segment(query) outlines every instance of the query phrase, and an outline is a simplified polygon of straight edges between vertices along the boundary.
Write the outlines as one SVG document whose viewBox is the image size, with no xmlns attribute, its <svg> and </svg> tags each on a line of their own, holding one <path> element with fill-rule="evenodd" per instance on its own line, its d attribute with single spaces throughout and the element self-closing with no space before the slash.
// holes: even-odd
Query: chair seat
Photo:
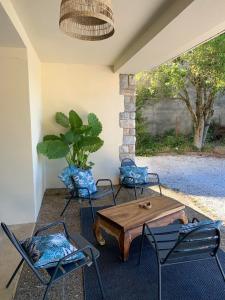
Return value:
<svg viewBox="0 0 225 300">
<path fill-rule="evenodd" d="M 104 189 L 98 189 L 97 192 L 91 194 L 91 199 L 93 200 L 97 200 L 102 198 L 113 193 L 114 192 L 110 189 L 106 189 L 102 188 Z M 87 200 L 90 198 L 86 197 L 81 199 L 87 199 Z"/>
<path fill-rule="evenodd" d="M 54 280 L 58 280 L 59 279 L 66 274 L 78 269 L 87 265 L 91 265 L 92 264 L 92 260 L 91 253 L 90 249 L 86 249 L 81 251 L 85 254 L 85 258 L 77 261 L 62 265 L 58 270 L 55 276 Z M 97 259 L 98 258 L 100 254 L 98 250 L 94 247 L 85 239 L 80 235 L 79 234 L 70 235 L 72 240 L 75 244 L 78 249 L 81 249 L 89 245 L 92 248 L 95 259 Z M 53 275 L 56 269 L 56 267 L 52 267 L 47 269 L 46 268 L 47 273 L 51 276 Z"/>
<path fill-rule="evenodd" d="M 127 188 L 136 188 L 134 187 L 139 188 L 147 188 L 153 186 L 159 185 L 159 183 L 155 181 L 156 182 L 150 182 L 141 184 L 135 183 L 137 184 L 122 183 L 123 186 Z"/>
</svg>

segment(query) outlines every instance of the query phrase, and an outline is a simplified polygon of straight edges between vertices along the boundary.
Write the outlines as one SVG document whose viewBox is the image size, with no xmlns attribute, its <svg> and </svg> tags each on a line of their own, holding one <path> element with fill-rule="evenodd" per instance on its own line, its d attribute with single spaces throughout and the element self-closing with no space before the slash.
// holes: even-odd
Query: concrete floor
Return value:
<svg viewBox="0 0 225 300">
<path fill-rule="evenodd" d="M 17 283 L 19 278 L 19 273 L 8 289 L 4 289 L 7 282 L 20 260 L 20 256 L 16 250 L 12 245 L 6 236 L 0 227 L 0 300 L 8 300 L 13 299 Z M 11 229 L 20 240 L 32 234 L 35 224 L 29 223 L 30 224 L 16 225 L 10 226 Z"/>
<path fill-rule="evenodd" d="M 65 221 L 68 226 L 70 233 L 76 232 L 80 232 L 80 204 L 74 201 L 66 212 L 64 217 L 60 219 L 60 214 L 65 204 L 65 190 L 61 189 L 59 190 L 48 190 L 45 194 L 36 227 L 37 228 L 44 224 L 60 220 L 61 219 Z M 72 273 L 67 277 L 53 285 L 48 295 L 48 300 L 83 300 L 83 285 L 82 270 Z M 20 276 L 14 300 L 37 300 L 42 299 L 44 289 L 36 278 L 26 265 L 24 265 Z M 2 272 L 2 276 L 6 282 L 5 276 L 8 279 L 16 264 L 16 259 L 18 256 L 14 250 L 8 246 L 11 252 L 11 256 L 5 264 L 7 273 Z M 119 196 L 118 202 L 121 203 L 135 199 L 133 193 L 123 190 Z M 201 219 L 207 218 L 187 206 L 186 211 L 187 216 L 191 219 L 194 217 Z M 112 199 L 108 198 L 95 204 L 98 206 L 110 204 Z M 12 291 L 8 296 L 6 291 L 3 299 L 0 295 L 1 300 L 5 300 L 12 299 Z M 222 231 L 222 243 L 221 248 L 225 250 L 225 233 Z M 152 190 L 146 190 L 143 196 L 155 194 Z M 25 235 L 25 228 L 22 235 L 21 233 L 22 238 L 29 235 L 31 225 Z M 10 272 L 8 269 L 10 265 Z"/>
</svg>

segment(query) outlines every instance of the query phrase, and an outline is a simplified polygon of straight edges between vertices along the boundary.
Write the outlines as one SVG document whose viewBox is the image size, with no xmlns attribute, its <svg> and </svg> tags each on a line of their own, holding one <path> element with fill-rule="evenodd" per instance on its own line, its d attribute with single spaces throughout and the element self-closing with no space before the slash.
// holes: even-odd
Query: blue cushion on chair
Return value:
<svg viewBox="0 0 225 300">
<path fill-rule="evenodd" d="M 218 220 L 217 221 L 209 220 L 202 220 L 202 221 L 191 223 L 186 224 L 182 225 L 179 231 L 180 234 L 182 235 L 186 234 L 190 232 L 196 228 L 203 225 L 207 225 L 208 226 L 203 228 L 220 228 L 222 224 L 222 221 Z"/>
<path fill-rule="evenodd" d="M 82 198 L 87 198 L 89 195 L 89 193 L 92 194 L 96 192 L 97 190 L 97 189 L 92 173 L 90 169 L 86 170 L 78 169 L 78 170 L 77 174 L 73 176 L 75 186 L 78 190 L 78 196 Z M 86 190 L 78 189 L 80 188 L 86 188 L 90 191 L 89 192 Z"/>
<path fill-rule="evenodd" d="M 75 166 L 69 166 L 65 168 L 59 173 L 58 177 L 64 184 L 69 190 L 73 190 L 74 188 L 73 182 L 72 181 L 71 176 L 76 175 L 78 171 L 78 168 Z"/>
<path fill-rule="evenodd" d="M 48 268 L 56 266 L 60 259 L 73 252 L 78 249 L 72 245 L 63 233 L 57 233 L 59 234 L 54 234 L 46 236 L 36 236 L 29 238 L 22 242 L 22 246 L 26 252 L 29 257 L 33 260 L 35 267 L 39 269 L 42 268 Z M 85 256 L 82 251 L 77 254 L 75 254 L 68 258 L 64 263 L 65 264 L 84 259 Z"/>
<path fill-rule="evenodd" d="M 149 182 L 148 173 L 148 167 L 127 166 L 126 166 L 122 167 L 120 167 L 120 179 L 121 183 L 128 185 L 139 184 L 144 184 Z M 127 178 L 127 179 L 124 177 L 130 177 L 134 178 L 134 180 Z"/>
</svg>

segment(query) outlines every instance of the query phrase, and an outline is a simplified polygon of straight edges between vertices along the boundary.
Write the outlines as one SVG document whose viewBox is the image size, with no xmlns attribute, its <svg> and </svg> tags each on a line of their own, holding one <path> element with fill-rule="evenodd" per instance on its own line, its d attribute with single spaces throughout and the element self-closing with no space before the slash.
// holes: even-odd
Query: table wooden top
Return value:
<svg viewBox="0 0 225 300">
<path fill-rule="evenodd" d="M 148 223 L 159 219 L 184 209 L 186 207 L 179 202 L 171 198 L 164 196 L 155 196 L 153 197 L 147 197 L 143 198 L 123 204 L 104 209 L 97 212 L 98 216 L 108 222 L 113 223 L 122 227 L 125 231 L 135 227 L 143 225 L 146 221 Z M 140 208 L 138 204 L 144 204 L 150 201 L 152 205 L 150 209 Z"/>
</svg>

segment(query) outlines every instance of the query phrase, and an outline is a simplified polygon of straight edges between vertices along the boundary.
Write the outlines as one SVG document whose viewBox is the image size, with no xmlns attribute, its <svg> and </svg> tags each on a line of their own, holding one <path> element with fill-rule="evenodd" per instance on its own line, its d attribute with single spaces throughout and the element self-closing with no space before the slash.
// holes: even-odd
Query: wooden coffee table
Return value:
<svg viewBox="0 0 225 300">
<path fill-rule="evenodd" d="M 184 211 L 185 206 L 179 202 L 166 196 L 156 196 L 154 197 L 148 197 L 126 203 L 101 210 L 97 212 L 96 219 L 94 226 L 94 233 L 97 240 L 100 245 L 105 245 L 105 241 L 101 233 L 102 229 L 116 238 L 119 244 L 121 254 L 121 258 L 124 262 L 128 259 L 130 246 L 133 239 L 142 234 L 142 227 L 144 223 L 148 223 L 152 227 L 166 226 L 174 221 L 179 219 L 183 223 L 187 223 L 188 221 Z M 138 204 L 145 204 L 149 202 L 151 203 L 151 209 L 140 208 Z"/>
</svg>

